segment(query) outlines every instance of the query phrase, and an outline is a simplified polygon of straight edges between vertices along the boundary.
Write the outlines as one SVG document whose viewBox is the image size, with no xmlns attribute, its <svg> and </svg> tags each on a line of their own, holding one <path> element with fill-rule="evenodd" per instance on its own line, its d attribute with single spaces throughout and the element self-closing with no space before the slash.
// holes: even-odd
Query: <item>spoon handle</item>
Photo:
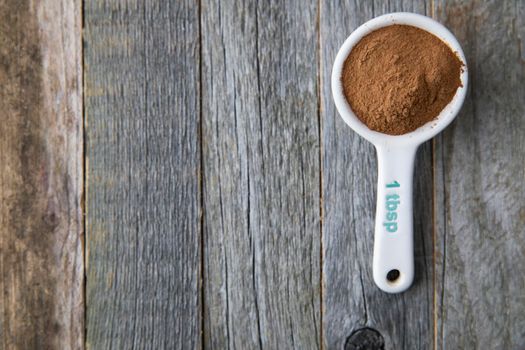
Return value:
<svg viewBox="0 0 525 350">
<path fill-rule="evenodd" d="M 417 146 L 396 147 L 384 146 L 377 146 L 378 166 L 378 182 L 374 245 L 373 262 L 373 275 L 376 285 L 385 292 L 392 293 L 399 293 L 409 288 L 412 283 L 414 275 L 413 240 L 413 217 L 412 194 L 414 162 Z"/>
</svg>

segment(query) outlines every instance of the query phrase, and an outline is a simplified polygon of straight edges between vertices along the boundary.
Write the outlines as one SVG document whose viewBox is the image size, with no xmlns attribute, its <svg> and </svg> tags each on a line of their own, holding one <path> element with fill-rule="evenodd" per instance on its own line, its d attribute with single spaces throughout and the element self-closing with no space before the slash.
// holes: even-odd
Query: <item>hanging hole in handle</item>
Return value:
<svg viewBox="0 0 525 350">
<path fill-rule="evenodd" d="M 389 283 L 394 283 L 399 280 L 400 275 L 400 271 L 396 269 L 393 269 L 388 272 L 386 277 Z"/>
</svg>

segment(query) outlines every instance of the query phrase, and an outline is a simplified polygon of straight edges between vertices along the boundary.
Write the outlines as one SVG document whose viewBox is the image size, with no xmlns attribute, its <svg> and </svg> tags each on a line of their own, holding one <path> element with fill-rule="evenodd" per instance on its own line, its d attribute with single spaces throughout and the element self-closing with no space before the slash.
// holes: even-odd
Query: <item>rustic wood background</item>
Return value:
<svg viewBox="0 0 525 350">
<path fill-rule="evenodd" d="M 0 349 L 78 349 L 84 347 L 84 301 L 83 288 L 84 278 L 82 197 L 84 192 L 82 158 L 83 131 L 82 126 L 82 77 L 81 4 L 65 0 L 46 0 L 38 1 L 0 0 Z"/>
<path fill-rule="evenodd" d="M 525 1 L 518 0 L 345 1 L 137 0 L 0 0 L 0 349 L 525 349 Z M 332 63 L 339 47 L 355 27 L 376 16 L 393 11 L 411 11 L 433 17 L 449 27 L 463 46 L 469 65 L 470 83 L 467 100 L 458 118 L 446 131 L 419 149 L 414 181 L 416 281 L 408 292 L 389 296 L 375 287 L 371 274 L 376 176 L 376 160 L 373 147 L 347 127 L 334 109 L 329 83 Z"/>
</svg>

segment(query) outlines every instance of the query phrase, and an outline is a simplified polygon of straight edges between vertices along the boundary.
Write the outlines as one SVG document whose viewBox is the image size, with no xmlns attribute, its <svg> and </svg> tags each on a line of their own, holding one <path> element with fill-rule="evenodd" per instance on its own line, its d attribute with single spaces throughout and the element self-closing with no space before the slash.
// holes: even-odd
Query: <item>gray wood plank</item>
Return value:
<svg viewBox="0 0 525 350">
<path fill-rule="evenodd" d="M 83 249 L 82 242 L 83 224 L 81 204 L 83 187 L 82 152 L 82 134 L 81 3 L 64 0 L 31 1 L 27 0 L 2 0 L 0 4 L 0 248 L 0 349 L 84 349 Z"/>
<path fill-rule="evenodd" d="M 430 143 L 422 145 L 417 156 L 414 183 L 415 282 L 410 291 L 397 295 L 389 295 L 381 291 L 375 286 L 372 276 L 372 262 L 376 183 L 377 179 L 376 157 L 373 146 L 353 132 L 338 115 L 332 97 L 330 80 L 333 61 L 340 46 L 355 28 L 369 19 L 388 12 L 407 11 L 431 15 L 431 10 L 425 2 L 413 1 L 368 2 L 322 1 L 320 14 L 321 56 L 321 122 L 322 138 L 323 266 L 323 340 L 327 349 L 362 348 L 366 345 L 378 348 L 383 344 L 386 349 L 428 349 L 432 347 L 433 331 L 432 208 L 432 152 Z"/>
<path fill-rule="evenodd" d="M 436 142 L 435 160 L 436 194 L 436 344 L 438 349 L 525 349 L 525 216 L 525 144 L 524 140 L 525 128 L 525 28 L 524 24 L 525 4 L 521 1 L 440 1 L 437 5 L 437 17 L 453 31 L 461 42 L 469 64 L 470 82 L 468 97 L 460 115 Z"/>
<path fill-rule="evenodd" d="M 108 0 L 85 2 L 85 61 L 87 157 L 87 347 L 94 349 L 191 349 L 200 347 L 201 340 L 200 317 L 200 201 L 199 178 L 200 174 L 199 105 L 199 10 L 192 1 L 157 1 L 153 2 Z"/>
<path fill-rule="evenodd" d="M 320 347 L 320 210 L 318 102 L 317 89 L 318 64 L 317 9 L 315 2 L 289 1 L 250 2 L 240 1 L 204 1 L 201 16 L 203 41 L 202 48 L 203 71 L 202 80 L 204 190 L 204 276 L 205 306 L 204 325 L 205 347 L 212 349 L 249 349 L 256 348 L 279 349 L 311 349 Z"/>
</svg>

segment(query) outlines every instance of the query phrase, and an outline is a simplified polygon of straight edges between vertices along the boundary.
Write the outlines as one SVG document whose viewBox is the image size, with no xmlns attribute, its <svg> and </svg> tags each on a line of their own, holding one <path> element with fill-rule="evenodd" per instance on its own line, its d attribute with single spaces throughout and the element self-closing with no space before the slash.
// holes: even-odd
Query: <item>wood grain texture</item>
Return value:
<svg viewBox="0 0 525 350">
<path fill-rule="evenodd" d="M 212 349 L 250 349 L 255 348 L 278 349 L 311 349 L 320 347 L 320 270 L 319 143 L 317 81 L 318 73 L 317 7 L 315 2 L 289 1 L 248 2 L 240 1 L 203 1 L 202 6 L 202 52 L 203 72 L 202 81 L 204 190 L 204 278 L 205 306 L 204 325 L 205 347 Z"/>
<path fill-rule="evenodd" d="M 387 12 L 406 11 L 430 14 L 425 2 L 413 1 L 368 2 L 322 1 L 320 14 L 321 58 L 322 137 L 323 239 L 323 341 L 327 349 L 353 349 L 366 348 L 367 344 L 383 344 L 383 339 L 354 335 L 373 333 L 357 330 L 367 327 L 377 330 L 384 339 L 385 349 L 427 349 L 432 347 L 433 324 L 432 219 L 432 161 L 431 144 L 425 144 L 420 147 L 416 163 L 414 182 L 415 283 L 408 292 L 396 295 L 390 295 L 382 292 L 375 286 L 372 276 L 372 261 L 377 173 L 376 156 L 372 145 L 352 131 L 339 116 L 333 103 L 330 80 L 333 61 L 340 46 L 355 28 L 369 19 Z"/>
<path fill-rule="evenodd" d="M 81 204 L 82 196 L 82 145 L 81 18 L 80 3 L 63 0 L 53 1 L 1 0 L 0 8 L 0 179 L 0 349 L 82 349 L 84 336 L 82 231 L 83 227 Z"/>
<path fill-rule="evenodd" d="M 198 10 L 193 1 L 157 1 L 153 2 L 108 0 L 85 2 L 85 88 L 87 148 L 87 348 L 95 349 L 191 349 L 200 347 L 201 332 L 200 325 L 200 204 L 199 175 L 200 171 L 199 122 L 199 25 Z"/>
<path fill-rule="evenodd" d="M 470 83 L 468 96 L 462 111 L 455 121 L 436 142 L 435 159 L 436 183 L 435 191 L 436 205 L 436 344 L 438 349 L 525 349 L 525 216 L 525 142 L 525 85 L 524 26 L 525 4 L 520 1 L 440 1 L 437 5 L 437 18 L 454 32 L 463 46 L 469 66 Z"/>
</svg>

